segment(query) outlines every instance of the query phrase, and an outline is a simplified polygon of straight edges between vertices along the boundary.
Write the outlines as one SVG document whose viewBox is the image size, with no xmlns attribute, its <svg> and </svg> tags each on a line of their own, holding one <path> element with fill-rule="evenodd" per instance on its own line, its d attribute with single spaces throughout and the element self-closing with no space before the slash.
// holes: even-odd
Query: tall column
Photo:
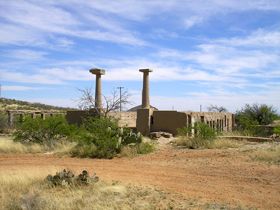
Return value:
<svg viewBox="0 0 280 210">
<path fill-rule="evenodd" d="M 149 73 L 153 71 L 150 69 L 140 69 L 139 71 L 143 73 L 143 81 L 142 98 L 142 108 L 150 108 L 150 104 L 149 91 Z"/>
<path fill-rule="evenodd" d="M 103 110 L 102 109 L 102 88 L 101 79 L 101 75 L 104 75 L 105 74 L 105 70 L 94 68 L 89 70 L 90 72 L 91 73 L 96 75 L 96 80 L 95 97 L 95 108 L 99 111 Z"/>
</svg>

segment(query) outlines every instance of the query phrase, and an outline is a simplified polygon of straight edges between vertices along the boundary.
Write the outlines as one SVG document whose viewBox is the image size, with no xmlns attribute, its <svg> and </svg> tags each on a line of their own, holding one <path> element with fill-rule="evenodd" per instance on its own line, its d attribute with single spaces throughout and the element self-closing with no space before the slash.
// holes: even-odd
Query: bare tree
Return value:
<svg viewBox="0 0 280 210">
<path fill-rule="evenodd" d="M 130 99 L 129 101 L 130 96 L 128 92 L 126 91 L 121 92 L 121 95 L 119 95 L 117 90 L 114 90 L 110 96 L 104 96 L 103 94 L 103 109 L 102 109 L 100 114 L 104 114 L 104 116 L 107 116 L 109 112 L 111 112 L 116 111 L 120 109 L 120 106 L 123 106 L 127 104 L 131 104 Z M 86 110 L 95 109 L 95 102 L 94 92 L 93 90 L 89 88 L 84 88 L 86 89 L 77 89 L 81 92 L 81 96 L 78 100 L 78 107 L 83 110 Z M 97 113 L 98 112 L 101 111 L 96 109 Z"/>
<path fill-rule="evenodd" d="M 227 109 L 225 107 L 221 106 L 213 105 L 211 105 L 207 108 L 209 112 L 227 112 Z"/>
</svg>

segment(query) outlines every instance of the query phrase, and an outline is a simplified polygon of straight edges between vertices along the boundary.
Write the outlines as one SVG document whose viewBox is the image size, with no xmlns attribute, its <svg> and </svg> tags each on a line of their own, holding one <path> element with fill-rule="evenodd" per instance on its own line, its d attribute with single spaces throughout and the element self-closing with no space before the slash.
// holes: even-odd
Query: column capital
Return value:
<svg viewBox="0 0 280 210">
<path fill-rule="evenodd" d="M 147 73 L 152 72 L 154 71 L 151 69 L 147 69 L 149 68 L 145 69 L 139 69 L 139 72 Z"/>
<path fill-rule="evenodd" d="M 93 68 L 88 71 L 91 73 L 97 75 L 105 75 L 105 70 L 97 68 Z"/>
</svg>

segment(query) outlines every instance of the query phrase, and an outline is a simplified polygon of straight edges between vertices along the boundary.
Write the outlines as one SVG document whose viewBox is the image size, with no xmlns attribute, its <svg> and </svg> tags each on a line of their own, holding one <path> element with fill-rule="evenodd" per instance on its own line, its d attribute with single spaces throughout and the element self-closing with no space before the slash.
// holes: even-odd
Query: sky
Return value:
<svg viewBox="0 0 280 210">
<path fill-rule="evenodd" d="M 103 94 L 108 96 L 120 86 L 130 93 L 131 104 L 127 108 L 141 104 L 142 77 L 141 68 L 154 69 L 150 76 L 150 96 L 151 104 L 162 110 L 170 110 L 199 111 L 201 104 L 203 112 L 211 105 L 225 106 L 231 112 L 241 109 L 245 104 L 270 104 L 280 111 L 280 0 L 120 0 L 0 0 L 0 81 L 2 88 L 1 95 L 4 97 L 68 107 L 77 107 L 80 94 L 79 89 L 95 88 L 95 77 L 88 72 L 92 68 L 101 68 L 107 70 L 102 79 Z"/>
</svg>

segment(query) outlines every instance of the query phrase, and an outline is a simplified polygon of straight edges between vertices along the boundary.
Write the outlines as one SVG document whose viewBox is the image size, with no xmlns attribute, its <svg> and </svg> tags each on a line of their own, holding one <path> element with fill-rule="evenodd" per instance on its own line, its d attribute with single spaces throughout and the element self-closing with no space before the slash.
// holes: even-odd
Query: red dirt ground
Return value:
<svg viewBox="0 0 280 210">
<path fill-rule="evenodd" d="M 68 168 L 78 172 L 84 169 L 96 172 L 101 179 L 110 181 L 115 179 L 124 183 L 130 183 L 138 185 L 155 186 L 166 191 L 182 194 L 186 199 L 196 199 L 200 202 L 227 204 L 233 206 L 241 206 L 265 209 L 280 209 L 280 167 L 276 165 L 270 165 L 263 163 L 252 161 L 247 154 L 241 152 L 235 149 L 219 150 L 179 150 L 168 147 L 153 154 L 136 157 L 131 159 L 127 158 L 116 158 L 112 160 L 82 159 L 65 157 L 61 158 L 50 155 L 0 155 L 0 171 L 10 172 L 29 169 L 43 169 L 56 167 L 59 168 Z"/>
</svg>

